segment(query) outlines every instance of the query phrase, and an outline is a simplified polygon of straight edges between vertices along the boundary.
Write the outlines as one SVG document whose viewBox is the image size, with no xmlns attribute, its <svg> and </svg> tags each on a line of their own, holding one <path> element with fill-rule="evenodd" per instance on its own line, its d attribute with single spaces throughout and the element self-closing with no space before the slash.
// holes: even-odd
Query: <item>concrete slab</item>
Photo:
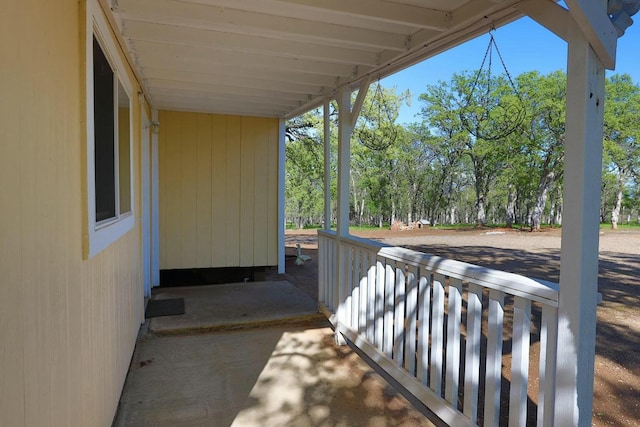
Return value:
<svg viewBox="0 0 640 427">
<path fill-rule="evenodd" d="M 146 335 L 139 340 L 122 396 L 119 414 L 114 426 L 301 426 L 431 426 L 431 422 L 413 407 L 348 347 L 334 346 L 332 330 L 323 322 L 312 326 L 279 326 L 183 336 L 162 336 Z"/>
<path fill-rule="evenodd" d="M 264 326 L 270 324 L 288 324 L 313 322 L 324 318 L 318 312 L 317 303 L 305 293 L 286 281 L 267 281 L 204 286 L 165 288 L 157 288 L 153 290 L 153 299 L 185 298 L 185 315 L 158 317 L 149 319 L 149 331 L 155 334 L 171 334 L 203 332 L 251 327 L 258 325 Z"/>
</svg>

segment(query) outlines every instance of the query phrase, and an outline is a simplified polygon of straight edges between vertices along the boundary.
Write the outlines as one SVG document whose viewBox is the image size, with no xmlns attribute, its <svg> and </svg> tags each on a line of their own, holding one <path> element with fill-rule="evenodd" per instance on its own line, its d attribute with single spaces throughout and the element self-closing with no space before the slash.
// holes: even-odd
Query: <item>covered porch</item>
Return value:
<svg viewBox="0 0 640 427">
<path fill-rule="evenodd" d="M 318 106 L 325 106 L 325 159 L 329 159 L 329 101 L 337 100 L 339 113 L 337 228 L 320 232 L 319 257 L 319 303 L 335 329 L 337 343 L 351 342 L 449 425 L 498 425 L 500 418 L 501 359 L 505 317 L 511 318 L 512 380 L 508 405 L 510 425 L 525 425 L 528 415 L 529 351 L 532 329 L 539 328 L 541 347 L 538 380 L 537 424 L 542 425 L 589 425 L 591 419 L 597 295 L 598 223 L 599 198 L 592 190 L 600 187 L 605 68 L 614 68 L 619 21 L 612 21 L 607 2 L 568 0 L 566 8 L 553 1 L 415 1 L 329 2 L 320 6 L 311 1 L 248 1 L 239 5 L 231 1 L 176 2 L 104 1 L 100 2 L 111 19 L 143 90 L 142 96 L 154 108 L 154 129 L 163 137 L 158 111 L 181 111 L 277 119 L 277 256 L 278 272 L 285 273 L 284 240 L 284 144 L 287 120 Z M 349 186 L 351 134 L 371 81 L 379 79 L 526 15 L 568 42 L 567 130 L 562 261 L 559 285 L 366 241 L 349 235 Z M 231 190 L 241 192 L 257 212 L 262 196 L 255 186 L 241 184 Z M 270 242 L 267 246 L 275 246 L 273 236 L 255 239 L 262 230 L 240 231 L 241 244 Z M 238 167 L 258 170 L 262 164 L 259 151 L 240 158 Z M 329 215 L 329 164 L 325 162 L 327 219 Z M 160 260 L 151 256 L 151 277 L 162 268 Z M 484 315 L 489 320 L 485 344 L 480 326 Z M 239 264 L 255 262 L 240 249 Z M 253 128 L 240 128 L 240 142 Z M 263 200 L 272 211 L 274 198 Z M 536 309 L 542 314 L 535 325 Z M 479 402 L 481 384 L 485 398 Z"/>
<path fill-rule="evenodd" d="M 148 318 L 141 331 L 123 392 L 114 426 L 152 425 L 157 426 L 195 425 L 210 426 L 306 426 L 331 425 L 432 426 L 427 409 L 414 399 L 410 402 L 359 356 L 354 348 L 335 345 L 332 329 L 324 316 L 318 313 L 316 301 L 298 287 L 281 280 L 262 282 L 158 289 L 153 298 L 185 298 L 185 315 Z"/>
</svg>

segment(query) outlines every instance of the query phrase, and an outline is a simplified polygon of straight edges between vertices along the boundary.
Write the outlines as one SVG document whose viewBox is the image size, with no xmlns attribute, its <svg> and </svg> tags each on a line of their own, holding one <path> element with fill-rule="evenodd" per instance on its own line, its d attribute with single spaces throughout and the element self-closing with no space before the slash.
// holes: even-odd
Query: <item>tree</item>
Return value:
<svg viewBox="0 0 640 427">
<path fill-rule="evenodd" d="M 395 88 L 385 89 L 377 83 L 374 90 L 370 90 L 364 100 L 360 115 L 354 130 L 354 138 L 357 143 L 352 145 L 352 183 L 353 209 L 361 222 L 365 208 L 376 217 L 378 224 L 382 226 L 383 218 L 395 219 L 396 213 L 402 193 L 400 183 L 402 176 L 397 169 L 399 152 L 397 147 L 402 131 L 402 127 L 396 123 L 400 106 L 409 100 L 410 96 L 408 91 L 400 94 L 396 93 Z"/>
<path fill-rule="evenodd" d="M 285 155 L 287 161 L 285 178 L 286 212 L 286 217 L 291 219 L 295 224 L 297 228 L 303 228 L 306 224 L 318 223 L 323 214 L 324 187 L 323 180 L 324 176 L 323 161 L 323 143 L 318 128 L 321 121 L 321 116 L 319 110 L 314 110 L 287 122 L 286 133 Z"/>
<path fill-rule="evenodd" d="M 541 224 L 549 193 L 558 179 L 562 176 L 562 170 L 565 136 L 565 122 L 566 76 L 560 70 L 542 77 L 537 71 L 522 74 L 517 77 L 519 91 L 527 110 L 526 125 L 523 130 L 526 139 L 522 140 L 525 150 L 526 161 L 529 166 L 529 176 L 537 179 L 536 190 L 531 221 L 531 231 L 540 231 Z"/>
<path fill-rule="evenodd" d="M 623 201 L 628 186 L 634 179 L 637 185 L 640 172 L 640 128 L 637 123 L 640 116 L 640 87 L 632 82 L 631 76 L 626 75 L 615 75 L 606 80 L 606 87 L 604 130 L 604 139 L 603 144 L 604 148 L 603 165 L 605 174 L 609 173 L 615 176 L 615 198 L 611 212 L 611 221 L 613 229 L 617 228 Z"/>
<path fill-rule="evenodd" d="M 476 225 L 483 226 L 486 222 L 486 205 L 491 183 L 503 166 L 505 144 L 483 139 L 477 136 L 488 134 L 493 123 L 498 123 L 499 118 L 491 117 L 488 123 L 484 122 L 481 106 L 486 104 L 486 97 L 494 98 L 505 97 L 505 102 L 512 102 L 508 97 L 510 87 L 504 77 L 492 77 L 494 83 L 490 85 L 482 81 L 489 76 L 482 74 L 465 72 L 461 74 L 454 74 L 450 83 L 441 82 L 437 85 L 427 86 L 427 90 L 418 98 L 426 105 L 420 110 L 427 126 L 459 155 L 467 156 L 471 163 L 475 190 Z M 477 87 L 490 89 L 486 91 L 473 89 Z M 480 84 L 474 84 L 479 78 Z"/>
</svg>

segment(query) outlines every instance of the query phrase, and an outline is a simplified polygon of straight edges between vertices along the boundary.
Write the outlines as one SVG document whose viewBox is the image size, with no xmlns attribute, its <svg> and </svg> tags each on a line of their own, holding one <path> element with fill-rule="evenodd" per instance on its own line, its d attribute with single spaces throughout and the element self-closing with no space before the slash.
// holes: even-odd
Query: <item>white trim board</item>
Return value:
<svg viewBox="0 0 640 427">
<path fill-rule="evenodd" d="M 133 137 L 130 143 L 130 166 L 131 170 L 130 177 L 131 211 L 104 223 L 96 223 L 95 202 L 95 171 L 94 120 L 93 108 L 94 104 L 93 91 L 93 39 L 95 35 L 110 63 L 114 68 L 114 72 L 129 97 L 130 109 L 129 131 L 131 136 L 133 128 L 132 85 L 120 56 L 117 45 L 112 35 L 110 27 L 97 0 L 87 0 L 85 45 L 86 63 L 86 86 L 87 154 L 86 158 L 87 174 L 87 213 L 88 217 L 84 253 L 86 258 L 91 258 L 119 239 L 134 227 L 135 223 L 134 183 L 133 154 Z"/>
</svg>

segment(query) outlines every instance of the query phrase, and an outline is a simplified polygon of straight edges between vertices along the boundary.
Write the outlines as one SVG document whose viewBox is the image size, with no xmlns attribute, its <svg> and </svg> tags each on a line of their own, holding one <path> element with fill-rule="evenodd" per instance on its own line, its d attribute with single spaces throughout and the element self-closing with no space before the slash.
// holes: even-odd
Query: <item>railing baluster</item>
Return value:
<svg viewBox="0 0 640 427">
<path fill-rule="evenodd" d="M 482 301 L 482 288 L 475 284 L 469 284 L 467 296 L 467 332 L 466 345 L 465 368 L 464 407 L 464 414 L 473 421 L 477 420 L 478 412 L 478 404 L 480 361 L 481 337 Z"/>
<path fill-rule="evenodd" d="M 442 391 L 443 356 L 444 330 L 444 321 L 445 279 L 444 275 L 436 274 L 433 280 L 433 304 L 432 308 L 431 347 L 431 364 L 430 387 L 436 394 L 441 395 Z"/>
<path fill-rule="evenodd" d="M 406 284 L 406 277 L 403 269 L 405 265 L 401 265 L 396 268 L 395 299 L 394 341 L 393 350 L 393 358 L 400 367 L 403 366 L 405 334 L 405 306 Z"/>
<path fill-rule="evenodd" d="M 409 272 L 407 276 L 406 313 L 406 325 L 407 325 L 404 356 L 404 367 L 412 376 L 416 376 L 416 360 L 415 356 L 416 350 L 416 337 L 418 309 L 418 286 L 416 272 Z"/>
<path fill-rule="evenodd" d="M 323 236 L 319 236 L 318 239 L 318 302 L 326 306 L 325 292 L 326 286 L 324 275 L 325 271 L 326 259 L 324 253 L 326 249 L 326 244 L 325 240 Z"/>
<path fill-rule="evenodd" d="M 326 239 L 325 260 L 326 264 L 325 273 L 325 296 L 327 309 L 331 312 L 335 311 L 334 310 L 333 302 L 333 289 L 335 283 L 333 279 L 334 278 L 335 266 L 333 259 L 333 248 L 336 242 L 333 240 Z"/>
<path fill-rule="evenodd" d="M 420 318 L 419 326 L 418 349 L 418 357 L 419 357 L 417 377 L 426 386 L 428 382 L 429 362 L 429 334 L 430 322 L 431 300 L 431 286 L 427 277 L 421 276 L 419 282 L 419 296 Z"/>
<path fill-rule="evenodd" d="M 366 297 L 367 299 L 367 286 L 368 288 L 367 278 L 365 274 L 367 266 L 366 257 L 366 253 L 364 253 L 361 262 L 359 265 L 359 273 L 360 277 L 359 284 L 360 282 L 359 297 L 359 320 L 354 328 L 361 334 L 365 333 L 366 327 L 367 305 Z"/>
<path fill-rule="evenodd" d="M 344 275 L 345 277 L 345 290 L 347 297 L 342 301 L 345 301 L 345 319 L 344 324 L 353 329 L 353 285 L 354 287 L 353 278 L 353 274 L 354 250 L 352 246 L 347 246 L 347 252 L 346 261 L 344 265 L 345 269 Z M 357 323 L 356 328 L 357 330 Z"/>
<path fill-rule="evenodd" d="M 448 297 L 447 345 L 445 397 L 447 401 L 457 408 L 460 368 L 460 342 L 461 336 L 460 332 L 462 297 L 462 286 L 460 280 L 449 278 Z"/>
<path fill-rule="evenodd" d="M 501 383 L 502 375 L 501 371 L 502 363 L 503 328 L 504 306 L 504 293 L 499 291 L 491 290 L 490 292 L 488 326 L 486 365 L 484 424 L 486 426 L 498 426 L 499 420 Z"/>
<path fill-rule="evenodd" d="M 395 274 L 394 263 L 388 262 L 386 266 L 385 289 L 385 298 L 386 300 L 384 316 L 384 331 L 383 352 L 391 359 L 393 354 L 394 323 L 394 308 L 395 294 L 394 290 L 395 280 Z"/>
<path fill-rule="evenodd" d="M 363 304 L 363 287 L 367 287 L 366 280 L 362 276 L 363 267 L 364 260 L 362 259 L 364 255 L 362 249 L 356 247 L 353 269 L 353 324 L 352 328 L 360 333 L 363 331 L 362 325 L 364 320 L 364 316 L 366 316 L 365 304 Z"/>
<path fill-rule="evenodd" d="M 376 264 L 375 253 L 371 252 L 367 252 L 365 255 L 368 261 L 367 266 L 368 266 L 367 273 L 367 301 L 366 332 L 366 336 L 369 342 L 373 344 L 375 337 L 375 320 L 374 322 L 375 314 L 376 284 Z"/>
<path fill-rule="evenodd" d="M 335 240 L 332 250 L 333 267 L 332 276 L 332 281 L 333 285 L 331 286 L 332 292 L 332 310 L 337 316 L 339 307 L 340 297 L 340 284 L 342 280 L 340 276 L 340 270 L 338 261 L 341 255 L 341 249 L 340 244 Z"/>
<path fill-rule="evenodd" d="M 523 426 L 526 424 L 527 412 L 527 392 L 529 360 L 531 313 L 531 301 L 520 297 L 515 297 L 514 302 L 514 312 L 513 317 L 512 340 L 511 381 L 510 392 L 509 426 Z"/>
<path fill-rule="evenodd" d="M 527 420 L 527 401 L 532 300 L 542 304 L 542 317 L 540 331 L 540 366 L 537 422 L 539 426 L 553 425 L 557 344 L 558 289 L 556 285 L 502 272 L 422 254 L 406 249 L 390 247 L 352 237 L 338 238 L 333 232 L 321 231 L 319 235 L 319 304 L 327 309 L 331 319 L 338 319 L 340 333 L 335 336 L 340 343 L 343 336 L 359 347 L 386 371 L 451 425 L 471 425 L 479 422 L 487 426 L 499 425 L 505 299 L 507 295 L 514 300 L 513 327 L 511 331 L 512 350 L 509 425 L 524 425 Z M 463 289 L 467 293 L 464 386 L 460 385 Z M 478 421 L 480 367 L 486 363 L 483 419 Z M 486 313 L 488 328 L 486 347 L 482 342 L 482 319 Z M 483 308 L 483 297 L 489 291 L 489 304 Z M 461 411 L 459 407 L 459 393 L 463 401 Z"/>
<path fill-rule="evenodd" d="M 361 307 L 360 296 L 362 284 L 362 279 L 359 279 L 360 265 L 360 251 L 356 249 L 356 255 L 354 258 L 353 273 L 352 271 L 353 278 L 353 282 L 354 286 L 351 292 L 351 305 L 352 309 L 351 314 L 351 323 L 350 325 L 353 330 L 358 330 L 359 318 L 361 314 Z"/>
<path fill-rule="evenodd" d="M 554 425 L 554 414 L 555 392 L 556 385 L 554 375 L 556 367 L 558 320 L 558 308 L 544 305 L 542 309 L 542 316 L 540 334 L 539 386 L 537 423 L 538 427 Z"/>
<path fill-rule="evenodd" d="M 382 261 L 376 258 L 376 264 L 377 276 L 375 290 L 376 294 L 375 311 L 375 335 L 374 344 L 378 350 L 382 350 L 383 343 L 384 305 L 385 270 Z"/>
<path fill-rule="evenodd" d="M 333 244 L 329 239 L 323 237 L 323 242 L 324 242 L 322 250 L 323 257 L 321 259 L 322 264 L 324 288 L 323 291 L 324 300 L 323 301 L 326 306 L 330 309 L 331 305 L 331 295 L 330 293 L 332 285 L 332 273 L 331 266 L 332 268 L 331 248 Z"/>
</svg>

